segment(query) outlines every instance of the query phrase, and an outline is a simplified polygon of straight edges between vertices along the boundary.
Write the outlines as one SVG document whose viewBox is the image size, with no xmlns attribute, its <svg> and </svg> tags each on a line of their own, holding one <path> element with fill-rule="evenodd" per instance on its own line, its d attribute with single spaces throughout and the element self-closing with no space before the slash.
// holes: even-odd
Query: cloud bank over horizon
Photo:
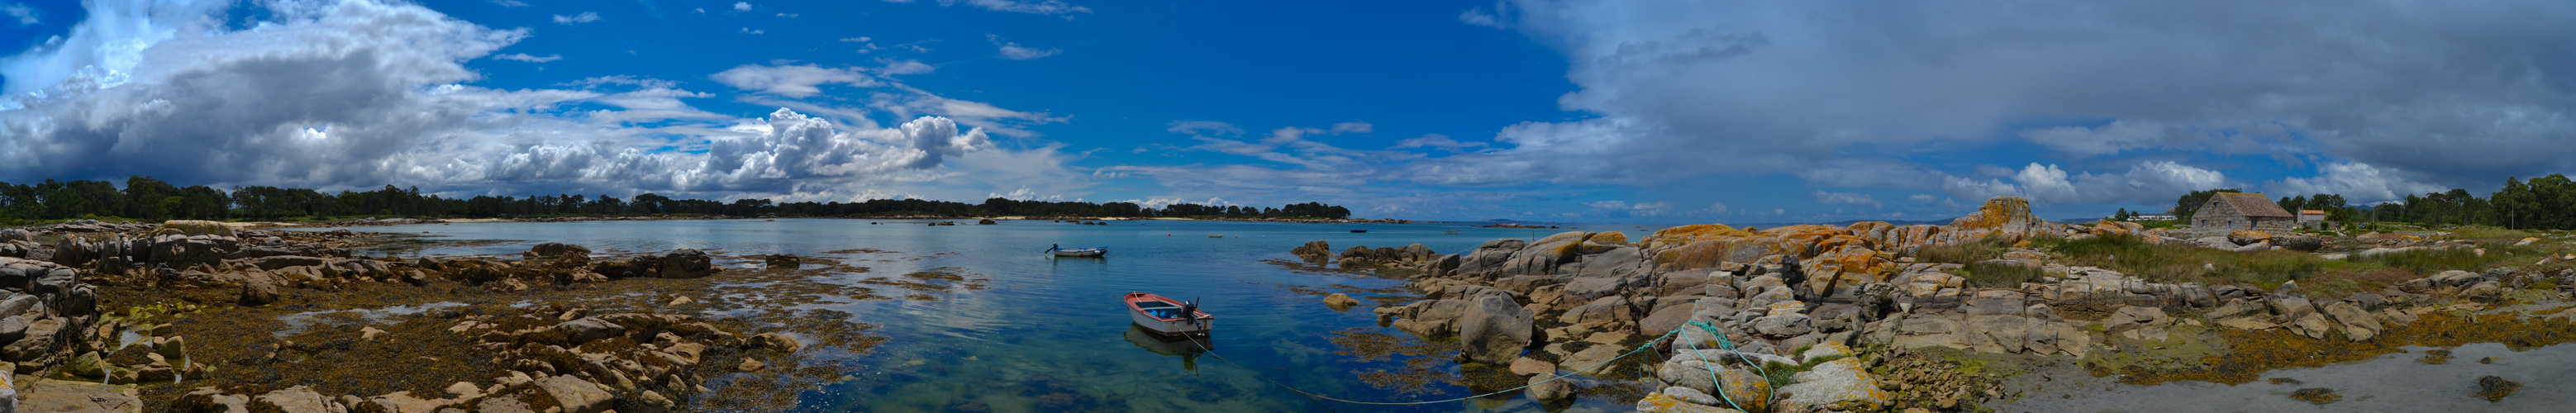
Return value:
<svg viewBox="0 0 2576 413">
<path fill-rule="evenodd" d="M 2019 196 L 2067 213 L 2166 205 L 2180 192 L 2229 186 L 2279 195 L 2338 193 L 2362 203 L 2457 188 L 2491 191 L 2505 179 L 2576 170 L 2576 54 L 2576 4 L 2544 1 L 2186 2 L 2134 5 L 2034 0 L 1935 4 L 1512 0 L 1430 4 L 1366 17 L 1407 23 L 1400 33 L 1524 48 L 1510 58 L 1562 62 L 1515 88 L 1481 77 L 1472 87 L 1507 89 L 1512 99 L 1451 98 L 1367 84 L 1382 73 L 1410 86 L 1460 74 L 1436 67 L 1417 76 L 1362 49 L 1332 67 L 1372 67 L 1368 75 L 1342 77 L 1245 49 L 1240 69 L 1191 68 L 1233 53 L 1096 33 L 1087 24 L 1139 24 L 1130 9 L 1052 0 L 867 4 L 728 3 L 695 13 L 517 3 L 428 6 L 374 0 L 180 1 L 90 0 L 77 12 L 14 10 L 25 49 L 0 59 L 0 180 L 91 179 L 146 175 L 191 184 L 364 188 L 392 183 L 452 194 L 598 193 L 830 201 L 907 197 L 1271 204 L 1322 201 L 1390 217 L 1772 221 L 1946 216 L 1995 196 Z M 700 30 L 672 35 L 743 49 L 715 51 L 612 41 L 642 31 Z M 847 25 L 843 19 L 870 13 L 921 14 L 922 26 Z M 1296 94 L 1344 89 L 1418 110 Z M 1181 60 L 1125 62 L 1151 50 L 1205 50 Z M 1336 48 L 1385 36 L 1280 40 Z M 1199 88 L 1193 99 L 1143 99 L 1125 94 Z M 1287 83 L 1268 93 L 1224 91 L 1267 83 Z M 1249 70 L 1253 79 L 1193 78 Z"/>
</svg>

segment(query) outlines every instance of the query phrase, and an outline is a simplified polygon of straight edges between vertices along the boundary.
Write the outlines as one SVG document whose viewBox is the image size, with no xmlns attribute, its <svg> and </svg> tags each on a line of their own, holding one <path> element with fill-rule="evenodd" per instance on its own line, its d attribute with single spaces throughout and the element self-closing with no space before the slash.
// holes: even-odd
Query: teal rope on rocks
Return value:
<svg viewBox="0 0 2576 413">
<path fill-rule="evenodd" d="M 1732 352 L 1754 370 L 1757 375 L 1767 380 L 1767 372 L 1762 369 L 1759 364 L 1747 358 L 1715 327 L 1697 320 L 1690 320 L 1684 328 L 1695 326 L 1705 330 L 1718 340 L 1721 350 Z M 1717 391 L 1717 397 L 1738 411 L 1748 411 L 1725 394 L 1724 383 L 1718 372 L 1719 367 L 1717 363 L 1712 363 L 1692 345 L 1686 348 L 1703 363 L 1706 370 L 1710 372 L 1712 380 L 1712 389 Z M 1775 389 L 1764 396 L 1764 405 L 1770 405 L 1777 393 Z"/>
<path fill-rule="evenodd" d="M 1328 400 L 1345 403 L 1369 405 L 1416 405 L 1454 402 L 1502 394 L 1525 389 L 1530 387 L 1563 379 L 1571 376 L 1559 375 L 1550 379 L 1510 389 L 1464 397 L 1440 400 L 1408 402 L 1380 402 L 1352 400 L 1337 398 L 1298 389 L 1260 375 L 1256 373 L 1256 377 L 1280 387 L 1300 394 L 1312 399 Z M 1653 349 L 1654 344 L 1681 332 L 1684 328 L 1677 328 L 1653 340 L 1649 341 L 1635 349 L 1608 360 L 1573 371 L 1580 372 L 1607 365 L 1640 352 Z M 1258 370 L 1236 363 L 1217 354 L 1210 348 L 1193 340 L 1189 341 L 1202 349 L 1203 353 L 1237 367 L 1252 371 Z"/>
</svg>

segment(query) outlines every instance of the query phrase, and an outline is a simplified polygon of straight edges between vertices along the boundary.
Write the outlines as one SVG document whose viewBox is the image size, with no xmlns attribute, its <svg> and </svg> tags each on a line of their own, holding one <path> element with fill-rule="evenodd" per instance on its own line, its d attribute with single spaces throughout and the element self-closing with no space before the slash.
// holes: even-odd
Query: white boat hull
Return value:
<svg viewBox="0 0 2576 413">
<path fill-rule="evenodd" d="M 1156 333 L 1168 335 L 1189 334 L 1206 334 L 1213 328 L 1214 319 L 1204 319 L 1195 321 L 1183 320 L 1165 320 L 1156 318 L 1140 313 L 1131 312 L 1134 323 Z"/>
<path fill-rule="evenodd" d="M 1185 308 L 1179 301 L 1156 295 L 1138 292 L 1129 294 L 1124 300 L 1134 324 L 1152 332 L 1166 335 L 1205 334 L 1212 330 L 1215 317 L 1203 311 L 1192 310 L 1186 314 L 1179 314 Z"/>
</svg>

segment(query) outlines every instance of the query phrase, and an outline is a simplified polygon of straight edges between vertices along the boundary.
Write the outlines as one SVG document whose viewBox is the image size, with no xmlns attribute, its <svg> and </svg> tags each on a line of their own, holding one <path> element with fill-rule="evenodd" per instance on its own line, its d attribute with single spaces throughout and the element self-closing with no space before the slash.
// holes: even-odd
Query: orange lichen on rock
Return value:
<svg viewBox="0 0 2576 413">
<path fill-rule="evenodd" d="M 1649 253 L 1676 248 L 1704 240 L 1723 238 L 1741 238 L 1753 236 L 1754 232 L 1740 229 L 1721 224 L 1705 224 L 1679 226 L 1659 230 L 1643 240 L 1641 247 L 1645 248 Z"/>
<path fill-rule="evenodd" d="M 1592 233 L 1585 238 L 1585 242 L 1607 245 L 1625 245 L 1630 244 L 1624 232 L 1614 231 L 1605 231 L 1601 232 Z"/>
<path fill-rule="evenodd" d="M 1961 232 L 1960 242 L 1989 237 L 1999 237 L 2007 241 L 2019 241 L 2046 233 L 2047 221 L 2031 214 L 2028 201 L 2021 198 L 2007 196 L 1990 199 L 1975 213 L 1959 219 L 1949 225 L 1953 230 Z"/>
</svg>

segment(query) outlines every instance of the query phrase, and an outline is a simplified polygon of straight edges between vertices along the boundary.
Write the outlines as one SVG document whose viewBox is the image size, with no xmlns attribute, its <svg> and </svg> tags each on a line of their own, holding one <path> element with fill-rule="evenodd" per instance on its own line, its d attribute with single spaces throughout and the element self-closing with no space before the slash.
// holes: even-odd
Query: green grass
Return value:
<svg viewBox="0 0 2576 413">
<path fill-rule="evenodd" d="M 2512 241 L 2530 237 L 2537 237 L 2543 234 L 2534 232 L 2479 225 L 2466 225 L 2451 229 L 2450 239 L 2477 240 L 2491 239 Z"/>
<path fill-rule="evenodd" d="M 2076 264 L 2104 268 L 2162 283 L 2198 282 L 2205 284 L 2244 284 L 2270 289 L 2288 281 L 2305 279 L 2334 271 L 2353 270 L 2354 263 L 2329 260 L 2310 254 L 2291 251 L 2266 251 L 2243 253 L 2190 246 L 2149 244 L 2131 236 L 2114 235 L 2073 240 L 2053 239 L 2033 243 Z"/>
<path fill-rule="evenodd" d="M 1967 264 L 2000 258 L 2007 249 L 2005 243 L 1992 239 L 1986 239 L 1972 242 L 1928 245 L 1920 248 L 1915 255 L 1919 262 Z"/>
<path fill-rule="evenodd" d="M 2497 266 L 2510 265 L 2526 265 L 2542 257 L 2548 257 L 2547 252 L 2535 248 L 2496 244 L 2481 246 L 2486 252 L 2483 256 L 2470 248 L 2456 248 L 2422 249 L 2351 258 L 2352 262 L 2374 264 L 2404 270 L 2419 276 L 2429 275 L 2449 270 L 2480 271 Z"/>
<path fill-rule="evenodd" d="M 1986 288 L 2018 288 L 2024 282 L 2039 282 L 2041 277 L 2047 274 L 2040 268 L 2012 263 L 1986 262 L 1967 263 L 1962 271 L 1966 286 Z"/>
</svg>

